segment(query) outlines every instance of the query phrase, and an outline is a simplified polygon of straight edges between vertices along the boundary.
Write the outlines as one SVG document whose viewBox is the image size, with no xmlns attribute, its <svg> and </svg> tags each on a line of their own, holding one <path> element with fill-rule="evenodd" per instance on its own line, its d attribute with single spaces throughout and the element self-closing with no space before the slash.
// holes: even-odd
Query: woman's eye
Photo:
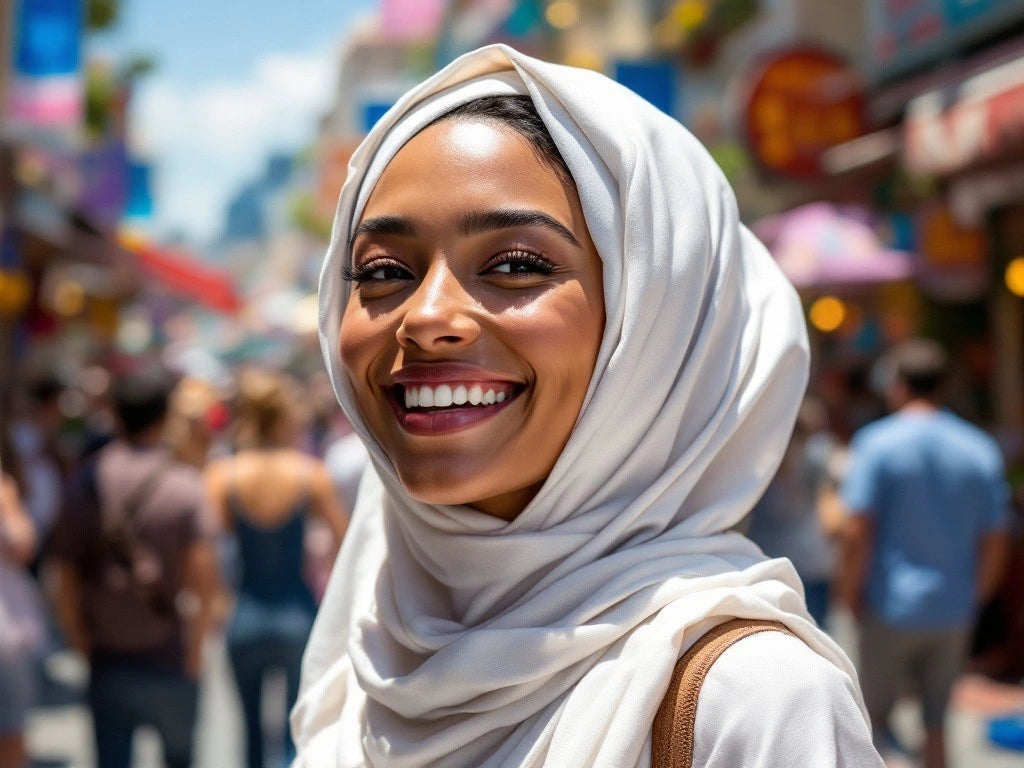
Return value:
<svg viewBox="0 0 1024 768">
<path fill-rule="evenodd" d="M 346 268 L 344 276 L 346 281 L 353 282 L 358 284 L 377 283 L 408 279 L 412 276 L 408 269 L 396 263 L 384 262 L 371 262 L 361 266 Z"/>
<path fill-rule="evenodd" d="M 485 272 L 502 275 L 545 275 L 552 274 L 556 269 L 555 265 L 544 257 L 534 253 L 517 251 L 501 254 Z"/>
<path fill-rule="evenodd" d="M 372 270 L 366 277 L 366 279 L 379 281 L 394 280 L 401 279 L 407 275 L 406 271 L 398 267 L 389 265 L 387 266 L 382 266 Z"/>
</svg>

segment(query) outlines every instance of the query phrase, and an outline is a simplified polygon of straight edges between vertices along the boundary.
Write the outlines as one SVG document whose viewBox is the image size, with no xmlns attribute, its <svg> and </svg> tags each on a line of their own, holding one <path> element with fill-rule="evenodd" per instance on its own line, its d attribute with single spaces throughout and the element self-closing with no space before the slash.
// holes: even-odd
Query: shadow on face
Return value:
<svg viewBox="0 0 1024 768">
<path fill-rule="evenodd" d="M 434 504 L 470 504 L 484 513 L 512 520 L 539 490 L 572 432 L 592 375 L 604 327 L 602 265 L 587 228 L 576 189 L 520 132 L 496 119 L 459 117 L 438 121 L 415 136 L 396 155 L 377 182 L 355 231 L 349 275 L 351 295 L 340 329 L 340 352 L 363 418 L 392 461 L 404 486 L 415 499 Z"/>
</svg>

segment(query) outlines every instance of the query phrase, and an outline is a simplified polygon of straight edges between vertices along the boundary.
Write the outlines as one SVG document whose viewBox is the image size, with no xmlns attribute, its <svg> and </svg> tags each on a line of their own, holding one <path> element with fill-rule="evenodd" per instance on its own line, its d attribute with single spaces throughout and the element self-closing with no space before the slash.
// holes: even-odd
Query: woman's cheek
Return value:
<svg viewBox="0 0 1024 768">
<path fill-rule="evenodd" d="M 338 341 L 340 358 L 350 377 L 355 380 L 363 380 L 368 374 L 367 369 L 374 356 L 387 346 L 387 325 L 370 317 L 361 307 L 350 305 L 342 319 Z"/>
</svg>

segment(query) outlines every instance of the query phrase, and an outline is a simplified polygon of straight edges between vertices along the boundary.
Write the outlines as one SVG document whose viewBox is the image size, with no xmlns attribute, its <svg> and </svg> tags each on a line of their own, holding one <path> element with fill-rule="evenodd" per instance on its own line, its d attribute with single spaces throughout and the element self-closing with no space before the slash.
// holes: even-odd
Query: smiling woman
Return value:
<svg viewBox="0 0 1024 768">
<path fill-rule="evenodd" d="M 778 465 L 807 381 L 806 337 L 798 300 L 763 248 L 738 221 L 732 194 L 710 157 L 679 124 L 597 73 L 542 63 L 500 45 L 468 54 L 402 98 L 356 151 L 341 199 L 321 282 L 321 343 L 339 400 L 372 459 L 305 658 L 303 691 L 292 718 L 301 768 L 383 766 L 607 768 L 690 765 L 717 768 L 879 766 L 850 662 L 807 615 L 798 578 L 788 561 L 770 561 L 732 528 L 748 513 Z M 658 738 L 688 690 L 673 683 L 680 658 L 706 634 L 718 643 L 732 626 L 761 630 L 724 651 L 701 688 L 693 741 L 679 748 Z M 735 626 L 734 618 L 771 621 Z"/>
</svg>

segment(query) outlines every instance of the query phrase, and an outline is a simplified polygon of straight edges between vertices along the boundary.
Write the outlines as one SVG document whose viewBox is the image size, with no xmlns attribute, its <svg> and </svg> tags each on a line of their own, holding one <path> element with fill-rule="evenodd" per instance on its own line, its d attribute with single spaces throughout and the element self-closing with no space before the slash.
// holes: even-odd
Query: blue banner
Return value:
<svg viewBox="0 0 1024 768">
<path fill-rule="evenodd" d="M 668 115 L 675 117 L 677 113 L 677 81 L 675 69 L 671 62 L 652 60 L 638 60 L 615 62 L 614 79 L 639 95 Z"/>
<path fill-rule="evenodd" d="M 151 165 L 135 160 L 129 160 L 127 171 L 127 201 L 124 214 L 126 218 L 137 219 L 148 218 L 152 216 L 154 207 L 151 189 Z"/>
<path fill-rule="evenodd" d="M 29 77 L 42 77 L 75 74 L 81 67 L 81 43 L 84 21 L 82 0 L 20 0 L 15 26 L 14 66 L 16 74 Z"/>
<path fill-rule="evenodd" d="M 369 132 L 379 120 L 383 117 L 393 104 L 389 102 L 370 102 L 364 104 L 362 109 L 363 125 L 362 125 L 364 132 Z"/>
</svg>

